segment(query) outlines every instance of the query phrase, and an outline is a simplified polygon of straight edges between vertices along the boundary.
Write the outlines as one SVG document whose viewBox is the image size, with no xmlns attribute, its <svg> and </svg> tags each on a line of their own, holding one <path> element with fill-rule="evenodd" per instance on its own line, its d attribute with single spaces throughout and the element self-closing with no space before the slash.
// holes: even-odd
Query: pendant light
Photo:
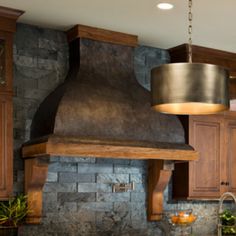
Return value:
<svg viewBox="0 0 236 236">
<path fill-rule="evenodd" d="M 189 52 L 188 59 L 189 59 L 187 63 L 175 63 L 165 64 L 152 69 L 151 74 L 151 86 L 152 106 L 156 111 L 169 114 L 190 115 L 197 115 L 212 114 L 226 110 L 229 108 L 229 97 L 228 93 L 229 79 L 229 74 L 227 70 L 222 67 L 216 65 L 197 63 L 192 63 L 192 0 L 188 0 L 189 9 L 188 16 L 189 24 L 188 29 L 189 39 L 188 46 Z"/>
</svg>

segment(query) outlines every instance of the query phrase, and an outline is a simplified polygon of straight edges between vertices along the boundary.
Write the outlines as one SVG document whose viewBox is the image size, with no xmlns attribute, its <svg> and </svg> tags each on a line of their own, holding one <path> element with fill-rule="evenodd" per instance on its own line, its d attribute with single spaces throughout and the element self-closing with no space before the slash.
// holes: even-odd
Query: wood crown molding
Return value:
<svg viewBox="0 0 236 236">
<path fill-rule="evenodd" d="M 20 16 L 25 12 L 20 10 L 8 8 L 6 7 L 0 6 L 0 30 L 5 31 L 12 33 L 16 31 L 16 21 L 18 18 Z"/>
<path fill-rule="evenodd" d="M 107 30 L 89 26 L 81 25 L 78 24 L 71 29 L 67 31 L 67 37 L 69 42 L 70 42 L 77 38 L 83 38 L 95 40 L 110 43 L 123 45 L 127 46 L 136 47 L 138 44 L 138 36 L 124 33 Z"/>
<path fill-rule="evenodd" d="M 11 19 L 16 20 L 24 13 L 24 11 L 16 9 L 14 9 L 6 7 L 0 6 L 0 16 L 2 17 Z"/>
<path fill-rule="evenodd" d="M 232 52 L 225 51 L 217 49 L 209 48 L 201 46 L 196 45 L 192 45 L 192 58 L 193 62 L 198 63 L 204 63 L 213 64 L 224 67 L 230 71 L 230 78 L 236 78 L 236 53 Z M 181 45 L 168 49 L 172 63 L 179 62 L 188 62 L 189 49 L 188 44 L 181 44 Z"/>
</svg>

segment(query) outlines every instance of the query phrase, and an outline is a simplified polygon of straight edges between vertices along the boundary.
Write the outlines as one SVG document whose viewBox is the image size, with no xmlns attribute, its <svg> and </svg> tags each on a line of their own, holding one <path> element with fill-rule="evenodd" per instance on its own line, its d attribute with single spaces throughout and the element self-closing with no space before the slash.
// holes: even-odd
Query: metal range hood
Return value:
<svg viewBox="0 0 236 236">
<path fill-rule="evenodd" d="M 184 136 L 182 128 L 176 117 L 160 114 L 150 108 L 150 92 L 143 88 L 137 81 L 134 74 L 134 47 L 138 46 L 136 36 L 79 25 L 68 31 L 70 58 L 70 69 L 65 82 L 53 91 L 43 102 L 36 113 L 31 126 L 31 140 L 23 146 L 23 157 L 48 154 L 53 155 L 85 156 L 145 159 L 157 159 L 160 154 L 160 150 L 172 150 L 170 154 L 165 154 L 167 158 L 174 158 L 174 150 L 183 150 L 180 154 L 176 154 L 175 159 L 188 160 L 194 152 L 190 146 L 175 142 L 178 138 L 182 141 Z"/>
<path fill-rule="evenodd" d="M 148 219 L 152 221 L 160 220 L 163 210 L 163 192 L 170 179 L 175 161 L 183 161 L 196 160 L 199 156 L 191 147 L 183 143 L 175 143 L 176 139 L 184 142 L 184 134 L 183 129 L 177 117 L 160 114 L 151 109 L 150 100 L 150 92 L 144 89 L 135 79 L 133 62 L 134 48 L 137 44 L 137 37 L 130 35 L 79 25 L 67 33 L 70 44 L 70 69 L 65 82 L 53 91 L 43 102 L 36 113 L 32 123 L 31 132 L 31 140 L 23 145 L 22 155 L 25 160 L 25 191 L 28 197 L 28 204 L 34 211 L 30 212 L 27 218 L 27 223 L 39 224 L 42 218 L 43 200 L 43 187 L 46 181 L 50 156 L 54 156 L 110 158 L 141 159 L 148 159 Z"/>
</svg>

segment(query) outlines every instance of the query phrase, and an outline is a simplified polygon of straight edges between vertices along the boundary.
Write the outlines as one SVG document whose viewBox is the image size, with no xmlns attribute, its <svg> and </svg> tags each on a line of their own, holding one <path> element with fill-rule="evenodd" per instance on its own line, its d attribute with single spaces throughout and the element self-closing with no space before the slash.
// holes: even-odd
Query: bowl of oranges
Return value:
<svg viewBox="0 0 236 236">
<path fill-rule="evenodd" d="M 196 221 L 197 217 L 194 213 L 193 215 L 192 209 L 189 209 L 185 210 L 176 210 L 172 211 L 167 214 L 168 220 L 168 222 L 174 226 L 189 226 L 193 224 Z"/>
</svg>

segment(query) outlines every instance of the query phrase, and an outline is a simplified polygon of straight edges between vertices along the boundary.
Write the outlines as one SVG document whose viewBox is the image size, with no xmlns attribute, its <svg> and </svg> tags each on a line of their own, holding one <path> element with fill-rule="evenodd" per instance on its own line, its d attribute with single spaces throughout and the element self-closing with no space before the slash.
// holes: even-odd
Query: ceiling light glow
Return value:
<svg viewBox="0 0 236 236">
<path fill-rule="evenodd" d="M 169 10 L 173 8 L 175 6 L 173 4 L 166 2 L 160 2 L 162 3 L 158 3 L 157 6 L 159 9 L 165 10 Z"/>
</svg>

